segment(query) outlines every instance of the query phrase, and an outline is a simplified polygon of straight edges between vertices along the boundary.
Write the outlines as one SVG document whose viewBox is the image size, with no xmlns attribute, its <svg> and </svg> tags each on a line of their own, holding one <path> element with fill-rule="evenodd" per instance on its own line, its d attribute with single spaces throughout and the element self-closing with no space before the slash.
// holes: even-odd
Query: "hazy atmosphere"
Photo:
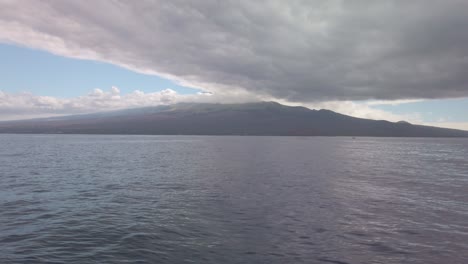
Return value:
<svg viewBox="0 0 468 264">
<path fill-rule="evenodd" d="M 468 74 L 468 34 L 466 30 L 468 2 L 464 1 L 215 1 L 71 1 L 22 1 L 0 0 L 0 55 L 8 60 L 1 64 L 2 76 L 0 86 L 0 120 L 95 112 L 106 110 L 186 102 L 222 102 L 276 101 L 290 105 L 301 105 L 318 109 L 323 108 L 358 117 L 395 121 L 404 120 L 419 124 L 468 129 Z"/>
</svg>

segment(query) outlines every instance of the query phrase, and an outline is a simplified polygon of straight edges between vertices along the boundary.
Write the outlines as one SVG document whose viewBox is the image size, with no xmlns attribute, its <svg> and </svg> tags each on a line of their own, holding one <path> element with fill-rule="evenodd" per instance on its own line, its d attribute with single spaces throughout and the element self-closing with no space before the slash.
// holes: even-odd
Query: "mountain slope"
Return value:
<svg viewBox="0 0 468 264">
<path fill-rule="evenodd" d="M 383 136 L 406 137 L 468 137 L 468 131 L 413 125 L 406 122 L 396 122 L 380 121 L 350 117 L 327 110 L 312 110 L 302 107 L 294 107 L 286 106 L 273 102 L 263 102 L 259 103 L 237 104 L 205 104 L 185 103 L 168 106 L 150 107 L 92 114 L 70 116 L 55 118 L 36 119 L 19 121 L 0 122 L 0 133 L 62 133 L 95 134 L 120 134 L 191 135 L 283 135 L 306 136 Z"/>
</svg>

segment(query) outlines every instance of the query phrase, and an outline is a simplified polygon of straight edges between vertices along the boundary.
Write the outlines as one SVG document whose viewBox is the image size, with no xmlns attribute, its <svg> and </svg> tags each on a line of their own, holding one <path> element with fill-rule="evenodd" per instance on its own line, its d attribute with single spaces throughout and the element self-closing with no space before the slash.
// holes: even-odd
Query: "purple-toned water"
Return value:
<svg viewBox="0 0 468 264">
<path fill-rule="evenodd" d="M 468 264 L 468 139 L 337 138 L 305 137 L 240 137 L 40 135 L 0 135 L 0 263 L 295 263 L 435 263 Z"/>
</svg>

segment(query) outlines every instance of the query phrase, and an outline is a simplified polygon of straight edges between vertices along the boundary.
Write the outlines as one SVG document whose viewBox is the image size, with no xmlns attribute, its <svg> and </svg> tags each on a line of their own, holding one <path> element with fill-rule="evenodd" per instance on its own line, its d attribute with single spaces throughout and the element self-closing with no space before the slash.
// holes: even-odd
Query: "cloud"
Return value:
<svg viewBox="0 0 468 264">
<path fill-rule="evenodd" d="M 293 104 L 295 103 L 281 102 L 290 105 L 300 105 L 305 106 L 311 109 L 328 109 L 340 113 L 356 117 L 369 119 L 380 120 L 384 120 L 396 122 L 399 121 L 408 121 L 412 123 L 419 124 L 423 122 L 423 118 L 419 113 L 403 114 L 397 114 L 379 109 L 374 108 L 366 102 L 340 101 L 330 101 L 326 102 L 320 102 L 307 104 L 299 103 Z"/>
<path fill-rule="evenodd" d="M 165 89 L 157 92 L 147 93 L 137 90 L 127 94 L 121 94 L 120 89 L 116 87 L 111 87 L 108 92 L 101 89 L 96 89 L 85 95 L 72 98 L 61 98 L 46 96 L 40 96 L 29 93 L 9 93 L 0 91 L 0 121 L 59 116 L 117 110 L 122 109 L 173 104 L 182 102 L 215 103 L 221 101 L 228 103 L 240 103 L 264 100 L 269 99 L 256 97 L 249 93 L 238 92 L 229 94 L 229 96 L 224 95 L 218 95 L 207 92 L 200 92 L 196 94 L 180 94 L 173 90 L 169 89 Z M 425 122 L 420 114 L 416 113 L 410 114 L 396 114 L 375 108 L 366 102 L 339 101 L 319 102 L 309 104 L 280 101 L 280 103 L 291 105 L 302 105 L 312 109 L 327 109 L 344 114 L 362 118 L 378 120 L 386 120 L 394 122 L 404 120 L 416 124 L 468 130 L 468 123 L 464 122 L 450 122 L 442 119 L 435 122 Z"/>
<path fill-rule="evenodd" d="M 389 105 L 394 106 L 404 104 L 415 103 L 425 101 L 422 99 L 403 99 L 399 100 L 374 100 L 366 102 L 367 105 Z"/>
<path fill-rule="evenodd" d="M 468 97 L 468 30 L 467 1 L 416 0 L 412 1 L 346 1 L 338 0 L 282 1 L 219 1 L 215 0 L 197 1 L 70 1 L 0 0 L 0 41 L 41 49 L 64 56 L 110 62 L 136 71 L 168 77 L 184 85 L 201 88 L 214 94 L 247 93 L 293 102 L 311 103 L 325 101 L 394 100 Z"/>
<path fill-rule="evenodd" d="M 60 98 L 48 96 L 40 96 L 29 93 L 9 93 L 0 91 L 0 120 L 10 120 L 30 118 L 77 114 L 131 108 L 172 104 L 182 102 L 216 102 L 220 101 L 219 96 L 206 92 L 202 92 L 195 94 L 180 94 L 173 90 L 169 89 L 165 89 L 157 92 L 147 93 L 137 90 L 131 93 L 125 94 L 121 94 L 120 89 L 116 87 L 112 87 L 108 92 L 101 89 L 95 89 L 91 92 L 85 95 L 72 98 Z M 247 93 L 230 93 L 229 96 L 223 95 L 223 101 L 230 103 L 237 103 L 261 100 Z"/>
<path fill-rule="evenodd" d="M 441 127 L 450 128 L 464 130 L 468 131 L 468 122 L 426 122 L 422 125 Z"/>
<path fill-rule="evenodd" d="M 61 98 L 46 96 L 40 96 L 29 93 L 8 93 L 0 91 L 0 120 L 22 119 L 27 118 L 88 113 L 121 109 L 172 104 L 182 102 L 188 102 L 211 103 L 222 101 L 226 103 L 241 103 L 254 101 L 267 100 L 272 98 L 260 98 L 248 93 L 238 92 L 234 93 L 218 95 L 206 92 L 200 92 L 196 94 L 180 94 L 173 90 L 169 89 L 165 89 L 157 92 L 147 93 L 137 90 L 131 93 L 125 94 L 121 94 L 120 89 L 116 87 L 112 87 L 108 92 L 101 89 L 95 89 L 91 92 L 85 95 L 72 98 Z M 310 104 L 296 103 L 297 104 L 284 101 L 279 102 L 290 105 L 303 105 L 312 109 L 329 109 L 341 113 L 357 117 L 373 119 L 381 119 L 393 121 L 406 120 L 413 122 L 421 122 L 419 115 L 396 115 L 379 109 L 375 109 L 364 103 L 359 103 L 348 101 L 340 101 L 322 102 Z"/>
</svg>

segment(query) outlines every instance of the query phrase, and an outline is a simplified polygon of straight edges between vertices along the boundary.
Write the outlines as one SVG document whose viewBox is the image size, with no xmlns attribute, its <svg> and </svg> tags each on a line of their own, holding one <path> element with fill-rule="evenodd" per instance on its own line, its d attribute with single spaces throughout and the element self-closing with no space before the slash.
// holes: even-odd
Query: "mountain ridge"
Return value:
<svg viewBox="0 0 468 264">
<path fill-rule="evenodd" d="M 0 133 L 98 134 L 137 134 L 160 135 L 260 135 L 283 136 L 365 136 L 388 137 L 468 137 L 468 131 L 417 125 L 411 124 L 405 121 L 393 122 L 382 120 L 372 120 L 348 116 L 325 109 L 315 110 L 300 106 L 288 106 L 273 102 L 257 102 L 238 104 L 197 103 L 181 103 L 170 105 L 137 108 L 68 116 L 0 122 Z"/>
</svg>

